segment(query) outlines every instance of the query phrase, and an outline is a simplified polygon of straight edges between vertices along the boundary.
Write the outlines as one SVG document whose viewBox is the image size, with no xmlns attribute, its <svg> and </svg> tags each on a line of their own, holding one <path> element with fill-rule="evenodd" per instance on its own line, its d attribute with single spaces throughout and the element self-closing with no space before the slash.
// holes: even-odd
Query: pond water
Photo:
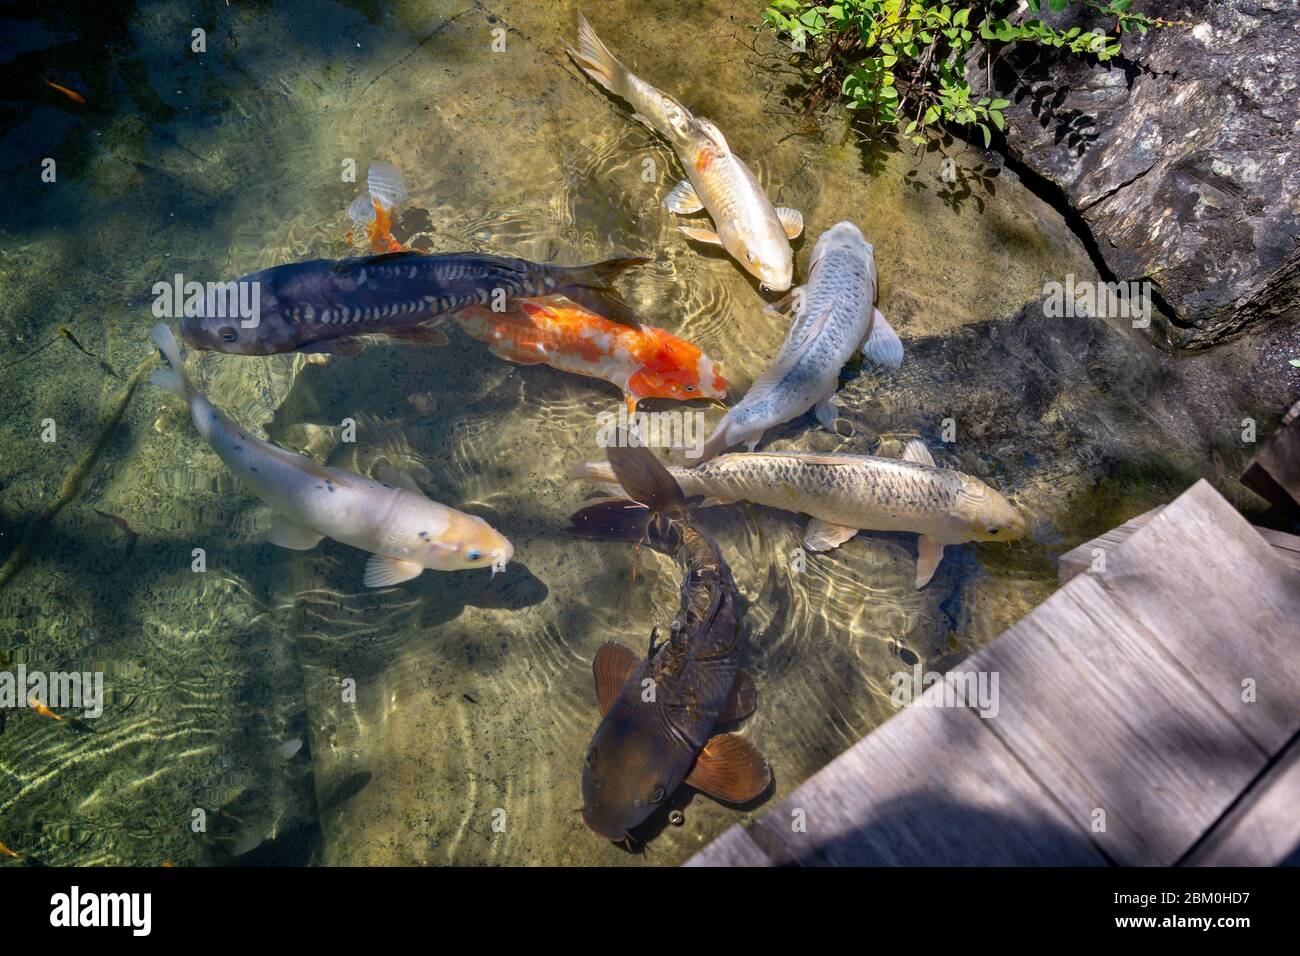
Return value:
<svg viewBox="0 0 1300 956">
<path fill-rule="evenodd" d="M 0 740 L 0 842 L 51 864 L 677 864 L 729 826 L 750 819 L 892 714 L 890 675 L 915 664 L 942 671 L 982 646 L 1052 592 L 1060 553 L 1208 477 L 1249 507 L 1230 480 L 1250 453 L 1237 436 L 1243 414 L 1267 418 L 1282 402 L 1246 345 L 1186 358 L 1163 353 L 1121 321 L 1044 316 L 1044 283 L 1099 278 L 1085 248 L 1056 213 L 992 155 L 955 143 L 920 153 L 864 149 L 833 115 L 814 125 L 798 111 L 787 53 L 758 26 L 760 4 L 612 1 L 585 9 L 604 41 L 640 75 L 717 122 L 778 204 L 801 209 L 808 233 L 794 244 L 799 278 L 819 232 L 848 218 L 875 244 L 881 304 L 908 351 L 898 372 L 853 363 L 842 376 L 839 433 L 823 431 L 809 414 L 767 434 L 767 448 L 892 454 L 921 434 L 941 465 L 976 475 L 1008 496 L 1030 521 L 1024 542 L 950 547 L 931 585 L 914 589 L 915 535 L 870 533 L 792 570 L 806 518 L 764 508 L 726 507 L 705 512 L 747 602 L 745 667 L 758 687 L 758 709 L 741 730 L 767 757 L 776 781 L 767 801 L 737 810 L 683 788 L 668 801 L 684 823 L 658 815 L 640 833 L 649 851 L 634 853 L 592 835 L 577 814 L 582 755 L 598 721 L 590 659 L 606 639 L 638 648 L 675 612 L 679 574 L 672 560 L 643 551 L 634 583 L 630 546 L 570 539 L 566 518 L 593 490 L 565 478 L 572 466 L 601 458 L 596 414 L 618 409 L 618 391 L 599 382 L 499 361 L 449 322 L 449 347 L 379 346 L 322 364 L 296 356 L 189 355 L 189 371 L 217 406 L 286 447 L 368 474 L 387 462 L 412 466 L 429 497 L 484 517 L 516 547 L 508 573 L 427 573 L 396 589 L 363 588 L 364 553 L 329 541 L 306 553 L 264 544 L 271 510 L 235 482 L 174 398 L 138 379 L 157 362 L 148 338 L 156 282 L 230 279 L 277 263 L 358 253 L 345 211 L 359 188 L 341 172 L 383 158 L 403 169 L 409 190 L 396 235 L 425 251 L 478 250 L 572 264 L 634 253 L 655 257 L 618 283 L 640 317 L 697 343 L 720 362 L 735 401 L 775 355 L 789 323 L 730 258 L 684 240 L 661 201 L 682 175 L 671 149 L 574 69 L 563 52 L 576 30 L 572 3 L 460 2 L 12 4 L 4 17 L 1 163 L 10 194 L 0 228 L 0 577 L 0 665 L 105 673 L 104 716 L 75 726 L 22 710 L 8 714 Z M 44 78 L 79 90 L 83 105 L 46 86 Z M 40 181 L 43 158 L 57 161 L 56 182 Z M 206 53 L 191 52 L 193 29 L 205 30 Z M 193 549 L 206 551 L 206 571 L 192 571 Z M 712 426 L 722 408 L 695 402 Z"/>
</svg>

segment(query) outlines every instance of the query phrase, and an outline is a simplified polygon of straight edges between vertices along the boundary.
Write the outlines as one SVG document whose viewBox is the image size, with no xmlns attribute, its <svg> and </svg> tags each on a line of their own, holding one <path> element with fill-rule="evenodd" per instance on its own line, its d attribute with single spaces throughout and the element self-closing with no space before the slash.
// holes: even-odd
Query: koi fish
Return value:
<svg viewBox="0 0 1300 956">
<path fill-rule="evenodd" d="M 20 855 L 9 848 L 0 841 L 0 855 L 13 859 L 19 859 Z"/>
<path fill-rule="evenodd" d="M 61 722 L 63 718 L 51 710 L 34 697 L 28 699 L 27 706 L 40 715 Z"/>
<path fill-rule="evenodd" d="M 79 104 L 84 104 L 87 102 L 84 96 L 74 90 L 67 87 L 42 78 L 44 83 L 51 88 L 63 94 L 73 101 Z"/>
<path fill-rule="evenodd" d="M 815 406 L 817 419 L 826 428 L 833 431 L 838 414 L 834 401 L 841 368 L 857 350 L 879 364 L 897 369 L 904 355 L 901 341 L 874 304 L 878 281 L 873 249 L 856 226 L 846 220 L 821 234 L 813 251 L 808 282 L 787 297 L 798 305 L 788 335 L 773 364 L 756 380 L 744 397 L 723 416 L 704 445 L 702 460 L 708 460 L 733 445 L 745 443 L 752 452 L 766 430 L 793 419 Z"/>
<path fill-rule="evenodd" d="M 937 466 L 923 442 L 914 438 L 905 448 L 901 459 L 849 454 L 821 454 L 802 452 L 730 453 L 691 468 L 669 467 L 669 472 L 688 496 L 705 495 L 705 506 L 745 501 L 811 516 L 803 546 L 814 553 L 832 550 L 850 539 L 860 530 L 918 533 L 917 589 L 929 583 L 942 557 L 944 546 L 974 541 L 1010 541 L 1022 538 L 1027 530 L 1023 517 L 1000 493 L 973 476 Z M 618 482 L 615 474 L 605 463 L 579 465 L 569 476 L 609 486 Z"/>
<path fill-rule="evenodd" d="M 700 348 L 659 328 L 644 325 L 637 329 L 614 323 L 580 306 L 562 299 L 526 300 L 518 301 L 519 312 L 500 313 L 481 307 L 468 308 L 457 315 L 466 334 L 486 343 L 494 356 L 519 364 L 543 364 L 565 371 L 607 381 L 622 389 L 630 414 L 640 399 L 661 398 L 680 400 L 723 397 L 728 386 L 713 362 Z"/>
<path fill-rule="evenodd" d="M 340 260 L 314 260 L 271 267 L 210 290 L 198 315 L 186 315 L 181 324 L 183 338 L 191 348 L 247 355 L 267 355 L 294 351 L 354 356 L 364 349 L 364 336 L 378 334 L 405 341 L 446 345 L 446 336 L 426 323 L 431 318 L 475 305 L 509 304 L 519 298 L 563 294 L 614 321 L 636 327 L 637 320 L 609 282 L 625 269 L 649 261 L 638 257 L 617 258 L 589 265 L 564 267 L 480 253 L 425 254 L 407 251 Z M 257 321 L 241 320 L 230 306 L 231 288 L 249 283 L 256 292 Z"/>
<path fill-rule="evenodd" d="M 357 197 L 349 208 L 349 215 L 353 222 L 365 226 L 370 248 L 373 253 L 409 251 L 391 235 L 395 209 L 408 197 L 405 181 L 400 170 L 394 165 L 385 161 L 375 161 L 370 164 L 367 173 L 367 193 Z"/>
<path fill-rule="evenodd" d="M 593 832 L 614 842 L 623 841 L 683 783 L 728 803 L 745 803 L 756 798 L 770 786 L 771 774 L 765 759 L 748 740 L 734 733 L 715 734 L 716 724 L 745 718 L 755 711 L 754 682 L 740 670 L 742 600 L 716 541 L 693 523 L 682 490 L 655 456 L 645 448 L 610 447 L 607 454 L 611 468 L 633 501 L 600 502 L 574 513 L 570 531 L 582 537 L 640 539 L 675 556 L 683 571 L 680 605 L 668 639 L 657 643 L 653 634 L 644 659 L 620 644 L 607 641 L 595 653 L 593 671 L 602 719 L 586 752 L 582 774 L 583 820 Z"/>
<path fill-rule="evenodd" d="M 311 550 L 325 537 L 371 552 L 363 580 L 366 587 L 386 587 L 417 577 L 425 569 L 448 571 L 491 567 L 494 576 L 514 555 L 511 543 L 481 519 L 427 499 L 407 474 L 397 488 L 340 468 L 327 467 L 251 435 L 214 406 L 192 385 L 185 373 L 179 348 L 168 326 L 158 322 L 150 334 L 171 368 L 154 372 L 149 380 L 186 401 L 197 429 L 230 470 L 278 513 L 268 539 L 278 546 L 296 550 Z"/>
<path fill-rule="evenodd" d="M 664 201 L 667 209 L 681 216 L 704 210 L 712 217 L 716 230 L 680 225 L 679 229 L 691 239 L 721 246 L 766 288 L 779 292 L 790 288 L 793 274 L 793 253 L 789 242 L 804 230 L 801 212 L 788 208 L 774 208 L 753 173 L 731 149 L 717 126 L 707 119 L 696 117 L 680 102 L 631 73 L 602 43 L 590 24 L 580 13 L 578 19 L 579 48 L 566 51 L 582 70 L 606 90 L 632 105 L 635 118 L 665 138 L 674 148 L 688 177 L 676 186 Z"/>
</svg>

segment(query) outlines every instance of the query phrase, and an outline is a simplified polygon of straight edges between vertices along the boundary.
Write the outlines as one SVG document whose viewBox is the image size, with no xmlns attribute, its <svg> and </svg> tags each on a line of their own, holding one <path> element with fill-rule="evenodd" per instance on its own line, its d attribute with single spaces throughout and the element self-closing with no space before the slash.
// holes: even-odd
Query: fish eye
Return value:
<svg viewBox="0 0 1300 956">
<path fill-rule="evenodd" d="M 998 534 L 1000 529 L 996 527 L 989 527 L 986 529 L 988 534 L 993 535 Z"/>
<path fill-rule="evenodd" d="M 665 789 L 661 786 L 657 786 L 650 797 L 650 802 L 655 803 L 661 803 L 665 796 Z"/>
<path fill-rule="evenodd" d="M 230 343 L 237 341 L 238 337 L 238 333 L 231 327 L 224 327 L 218 331 L 219 337 L 224 341 Z"/>
<path fill-rule="evenodd" d="M 686 392 L 694 392 L 696 387 L 690 384 L 683 386 Z"/>
<path fill-rule="evenodd" d="M 482 557 L 482 553 L 477 549 L 471 549 L 467 554 L 467 559 L 471 561 L 477 561 Z"/>
<path fill-rule="evenodd" d="M 596 750 L 593 746 L 586 754 L 585 762 L 588 767 L 593 766 L 596 754 Z"/>
<path fill-rule="evenodd" d="M 752 254 L 746 251 L 745 255 L 746 261 L 753 265 L 754 261 Z"/>
</svg>

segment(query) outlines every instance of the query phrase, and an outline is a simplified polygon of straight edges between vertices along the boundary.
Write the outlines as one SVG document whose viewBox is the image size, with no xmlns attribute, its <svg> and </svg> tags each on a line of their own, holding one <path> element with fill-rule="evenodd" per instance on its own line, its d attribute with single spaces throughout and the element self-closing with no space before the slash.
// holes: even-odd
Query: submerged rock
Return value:
<svg viewBox="0 0 1300 956">
<path fill-rule="evenodd" d="M 1203 348 L 1257 325 L 1294 314 L 1300 295 L 1300 168 L 1295 161 L 1295 136 L 1300 114 L 1300 33 L 1292 0 L 1143 0 L 1133 10 L 1185 24 L 1124 37 L 1123 55 L 1107 63 L 1052 48 L 1016 45 L 995 62 L 992 80 L 996 95 L 1013 101 L 1006 111 L 1008 145 L 1012 155 L 1061 189 L 1070 206 L 1086 220 L 1107 267 L 1120 279 L 1150 279 L 1170 314 L 1169 338 L 1183 347 Z M 1067 12 L 1042 16 L 1053 27 L 1113 30 L 1113 21 L 1071 4 Z"/>
</svg>

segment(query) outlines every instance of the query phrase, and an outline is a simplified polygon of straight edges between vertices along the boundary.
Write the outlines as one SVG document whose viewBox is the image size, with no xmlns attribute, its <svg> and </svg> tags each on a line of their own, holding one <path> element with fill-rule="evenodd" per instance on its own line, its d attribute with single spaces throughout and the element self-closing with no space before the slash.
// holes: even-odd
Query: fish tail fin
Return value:
<svg viewBox="0 0 1300 956">
<path fill-rule="evenodd" d="M 150 375 L 150 382 L 169 391 L 183 399 L 187 399 L 193 389 L 184 371 L 183 362 L 177 342 L 171 330 L 165 323 L 159 322 L 152 329 L 150 335 L 151 339 L 161 352 L 171 367 L 167 369 L 160 369 Z"/>
<path fill-rule="evenodd" d="M 612 94 L 625 98 L 630 72 L 606 47 L 584 16 L 578 13 L 578 49 L 569 48 L 567 52 L 580 68 Z"/>
<path fill-rule="evenodd" d="M 630 447 L 625 434 L 621 432 L 619 445 L 608 449 L 608 456 L 614 475 L 631 498 L 647 507 L 656 514 L 677 518 L 686 518 L 688 511 L 685 496 L 680 486 L 667 469 L 650 450 L 642 446 Z"/>
<path fill-rule="evenodd" d="M 650 261 L 647 257 L 619 257 L 590 265 L 567 268 L 559 278 L 560 284 L 555 291 L 612 321 L 640 329 L 640 323 L 624 299 L 610 284 L 613 278 L 632 266 L 644 264 Z"/>
</svg>

